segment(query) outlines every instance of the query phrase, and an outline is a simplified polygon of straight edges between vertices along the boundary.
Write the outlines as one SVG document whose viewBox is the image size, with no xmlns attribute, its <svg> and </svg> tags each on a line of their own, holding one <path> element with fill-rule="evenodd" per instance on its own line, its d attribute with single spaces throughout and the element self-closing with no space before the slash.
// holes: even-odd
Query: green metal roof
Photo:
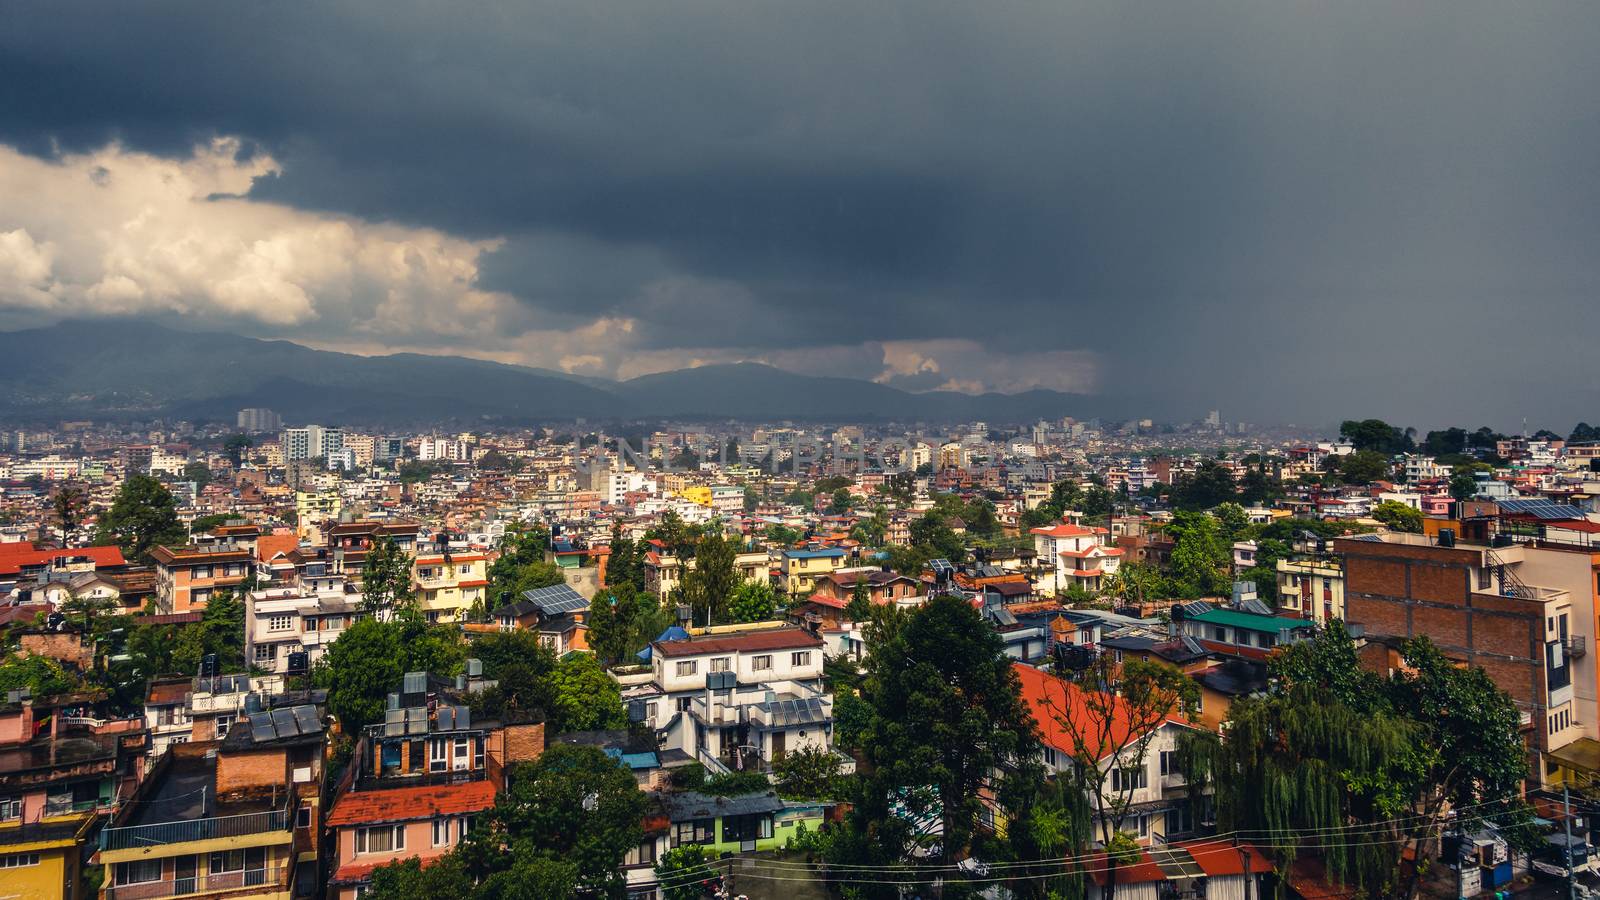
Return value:
<svg viewBox="0 0 1600 900">
<path fill-rule="evenodd" d="M 1265 616 L 1228 609 L 1215 609 L 1189 617 L 1192 621 L 1226 626 L 1264 633 L 1276 633 L 1282 629 L 1292 629 L 1313 627 L 1314 623 L 1308 620 L 1291 618 Z"/>
</svg>

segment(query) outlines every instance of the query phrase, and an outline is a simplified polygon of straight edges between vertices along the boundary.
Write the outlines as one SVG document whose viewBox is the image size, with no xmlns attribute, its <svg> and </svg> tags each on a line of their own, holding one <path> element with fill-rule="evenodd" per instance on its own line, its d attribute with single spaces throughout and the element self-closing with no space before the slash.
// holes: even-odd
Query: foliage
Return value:
<svg viewBox="0 0 1600 900">
<path fill-rule="evenodd" d="M 684 601 L 691 606 L 696 622 L 724 621 L 734 591 L 741 580 L 735 565 L 738 548 L 737 543 L 717 531 L 702 536 L 695 545 L 693 568 L 684 573 L 681 583 Z"/>
<path fill-rule="evenodd" d="M 51 697 L 81 691 L 85 686 L 80 677 L 64 668 L 60 662 L 46 656 L 11 654 L 0 663 L 0 693 L 27 688 L 35 698 Z"/>
<path fill-rule="evenodd" d="M 1463 467 L 1457 467 L 1453 472 L 1449 482 L 1448 490 L 1453 499 L 1459 501 L 1467 501 L 1475 498 L 1479 494 L 1478 482 L 1470 470 Z"/>
<path fill-rule="evenodd" d="M 379 616 L 409 602 L 413 598 L 411 578 L 412 558 L 402 551 L 392 537 L 385 535 L 377 539 L 368 550 L 362 574 L 362 586 L 363 608 L 370 614 Z"/>
<path fill-rule="evenodd" d="M 494 607 L 513 601 L 525 591 L 564 584 L 566 578 L 559 566 L 545 561 L 545 553 L 549 546 L 549 533 L 542 526 L 507 531 L 502 540 L 500 554 L 488 569 L 489 596 Z"/>
<path fill-rule="evenodd" d="M 826 749 L 809 746 L 789 753 L 774 764 L 773 769 L 779 795 L 787 798 L 812 800 L 837 799 L 845 795 L 839 783 L 842 762 L 837 755 Z"/>
<path fill-rule="evenodd" d="M 1241 505 L 1231 500 L 1220 504 L 1211 512 L 1217 521 L 1223 543 L 1230 545 L 1234 542 L 1241 539 L 1249 526 L 1247 514 Z"/>
<path fill-rule="evenodd" d="M 777 603 L 776 595 L 770 584 L 763 582 L 747 582 L 739 583 L 735 589 L 728 610 L 729 617 L 735 622 L 745 623 L 770 621 L 774 615 Z"/>
<path fill-rule="evenodd" d="M 773 786 L 766 775 L 758 771 L 732 771 L 705 778 L 695 789 L 702 793 L 712 796 L 727 797 L 769 792 Z"/>
<path fill-rule="evenodd" d="M 184 626 L 178 633 L 171 664 L 176 671 L 185 674 L 197 674 L 202 659 L 207 655 L 216 654 L 219 673 L 237 673 L 245 670 L 244 645 L 244 627 L 245 609 L 242 600 L 229 589 L 220 589 L 213 594 L 203 611 L 201 621 Z"/>
<path fill-rule="evenodd" d="M 984 623 L 978 612 L 962 598 L 940 595 L 903 618 L 886 606 L 874 620 L 863 696 L 873 711 L 860 744 L 873 770 L 857 810 L 880 836 L 891 818 L 926 817 L 941 822 L 939 846 L 945 859 L 959 858 L 972 840 L 981 805 L 979 790 L 997 772 L 1015 771 L 1038 753 L 1033 721 L 1019 698 L 1017 678 L 998 635 Z M 890 813 L 896 798 L 904 814 Z"/>
<path fill-rule="evenodd" d="M 620 528 L 614 524 L 610 541 L 610 554 L 607 560 L 605 578 L 607 587 L 618 588 L 626 585 L 640 592 L 645 590 L 644 554 L 641 548 L 631 539 L 624 537 Z"/>
<path fill-rule="evenodd" d="M 170 492 L 160 481 L 148 475 L 132 474 L 126 479 L 111 506 L 100 518 L 96 542 L 100 544 L 116 544 L 130 562 L 138 564 L 150 563 L 150 550 L 159 545 L 180 545 L 187 540 L 187 531 L 177 517 L 175 502 Z"/>
<path fill-rule="evenodd" d="M 592 600 L 587 622 L 590 647 L 604 665 L 612 665 L 631 660 L 632 654 L 643 648 L 662 631 L 664 614 L 654 596 L 637 589 L 629 582 L 622 582 Z"/>
<path fill-rule="evenodd" d="M 521 878 L 537 873 L 541 883 L 549 884 L 571 876 L 577 887 L 568 894 L 595 892 L 618 895 L 625 885 L 621 864 L 628 851 L 640 844 L 646 799 L 625 767 L 598 748 L 557 743 L 546 749 L 536 762 L 517 767 L 493 807 L 481 816 L 470 836 L 455 850 L 468 877 L 480 881 L 484 896 L 516 896 Z"/>
<path fill-rule="evenodd" d="M 721 883 L 717 872 L 707 865 L 708 861 L 703 846 L 690 844 L 670 849 L 661 856 L 655 868 L 655 873 L 662 887 L 666 900 L 699 900 L 709 894 L 708 888 L 714 883 Z"/>
<path fill-rule="evenodd" d="M 869 547 L 879 547 L 885 542 L 889 523 L 887 508 L 880 504 L 875 507 L 871 517 L 860 519 L 851 530 L 851 537 Z"/>
<path fill-rule="evenodd" d="M 1228 569 L 1231 563 L 1231 555 L 1228 546 L 1224 544 L 1215 518 L 1204 513 L 1178 511 L 1165 530 L 1173 538 L 1174 546 L 1169 559 L 1174 595 L 1192 598 L 1206 595 L 1227 593 L 1229 589 Z"/>
<path fill-rule="evenodd" d="M 853 691 L 836 691 L 834 710 L 834 740 L 839 747 L 849 750 L 857 750 L 861 748 L 861 741 L 870 723 L 873 712 L 872 707 Z"/>
<path fill-rule="evenodd" d="M 371 876 L 371 887 L 365 896 L 379 900 L 431 900 L 438 897 L 450 897 L 463 898 L 472 896 L 474 888 L 455 854 L 446 854 L 443 858 L 432 861 L 424 868 L 419 857 L 411 857 L 375 868 Z"/>
<path fill-rule="evenodd" d="M 627 727 L 627 716 L 621 701 L 618 683 L 606 674 L 594 656 L 575 652 L 557 662 L 550 677 L 552 687 L 549 712 L 551 733 L 558 734 L 566 732 Z"/>
<path fill-rule="evenodd" d="M 52 511 L 61 534 L 64 547 L 68 545 L 72 534 L 82 525 L 82 517 L 87 501 L 85 493 L 81 487 L 68 483 L 58 487 L 52 500 Z"/>
<path fill-rule="evenodd" d="M 188 462 L 184 467 L 181 476 L 182 480 L 195 483 L 196 487 L 202 489 L 211 483 L 213 479 L 213 474 L 209 466 L 202 462 Z"/>
<path fill-rule="evenodd" d="M 765 531 L 765 539 L 768 544 L 777 547 L 791 547 L 803 539 L 804 535 L 799 531 L 793 528 L 779 524 L 770 524 Z"/>
<path fill-rule="evenodd" d="M 871 596 L 870 581 L 866 573 L 858 573 L 857 578 L 852 590 L 851 598 L 844 610 L 844 615 L 847 620 L 853 622 L 864 622 L 870 619 L 872 615 L 873 605 Z"/>
<path fill-rule="evenodd" d="M 241 465 L 244 451 L 254 446 L 254 441 L 249 435 L 242 433 L 235 433 L 227 438 L 223 444 L 223 448 L 235 469 Z"/>
<path fill-rule="evenodd" d="M 854 503 L 855 499 L 847 487 L 840 487 L 832 493 L 828 510 L 831 515 L 841 515 L 850 511 Z"/>
<path fill-rule="evenodd" d="M 1424 518 L 1420 510 L 1398 501 L 1387 500 L 1381 502 L 1372 510 L 1371 517 L 1382 523 L 1394 531 L 1414 533 L 1422 533 L 1424 525 Z"/>
<path fill-rule="evenodd" d="M 1240 501 L 1249 504 L 1262 504 L 1283 496 L 1284 492 L 1281 483 L 1274 477 L 1269 476 L 1263 460 L 1246 470 L 1239 483 Z"/>
<path fill-rule="evenodd" d="M 1360 421 L 1346 420 L 1340 425 L 1340 435 L 1351 443 L 1356 451 L 1372 451 L 1386 457 L 1413 451 L 1415 444 L 1408 431 L 1378 419 L 1368 419 Z"/>
<path fill-rule="evenodd" d="M 1237 497 L 1237 490 L 1231 472 L 1214 460 L 1204 460 L 1199 465 L 1195 473 L 1177 478 L 1174 483 L 1169 502 L 1177 509 L 1196 511 L 1210 509 L 1220 504 L 1235 501 Z"/>
<path fill-rule="evenodd" d="M 909 531 L 912 548 L 925 554 L 925 559 L 944 558 L 958 564 L 965 560 L 965 547 L 961 539 L 935 510 L 923 515 L 910 524 Z"/>
<path fill-rule="evenodd" d="M 1335 469 L 1343 480 L 1352 484 L 1365 484 L 1388 478 L 1391 474 L 1390 458 L 1386 455 L 1373 450 L 1358 450 L 1350 454 L 1329 457 L 1328 464 Z"/>
<path fill-rule="evenodd" d="M 328 709 L 349 732 L 382 719 L 387 695 L 400 681 L 405 671 L 402 665 L 399 629 L 391 623 L 366 618 L 352 624 L 330 645 L 324 658 L 313 671 L 313 683 L 328 690 Z"/>
</svg>

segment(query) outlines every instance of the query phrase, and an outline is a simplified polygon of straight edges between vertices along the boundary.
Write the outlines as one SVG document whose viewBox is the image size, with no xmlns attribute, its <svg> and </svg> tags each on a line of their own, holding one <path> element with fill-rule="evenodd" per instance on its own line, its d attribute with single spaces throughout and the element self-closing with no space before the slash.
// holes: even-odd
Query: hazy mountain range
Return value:
<svg viewBox="0 0 1600 900">
<path fill-rule="evenodd" d="M 86 320 L 0 334 L 0 415 L 18 419 L 161 416 L 230 421 L 239 408 L 267 406 L 289 421 L 385 425 L 484 422 L 522 424 L 556 420 L 657 418 L 814 419 L 861 421 L 949 421 L 981 419 L 1010 423 L 1044 417 L 1103 415 L 1101 398 L 1042 390 L 1019 393 L 973 395 L 947 391 L 913 393 L 864 380 L 798 374 L 753 363 L 697 367 L 616 381 L 465 358 L 404 353 L 371 357 L 311 349 L 291 342 L 176 330 L 144 321 Z"/>
</svg>

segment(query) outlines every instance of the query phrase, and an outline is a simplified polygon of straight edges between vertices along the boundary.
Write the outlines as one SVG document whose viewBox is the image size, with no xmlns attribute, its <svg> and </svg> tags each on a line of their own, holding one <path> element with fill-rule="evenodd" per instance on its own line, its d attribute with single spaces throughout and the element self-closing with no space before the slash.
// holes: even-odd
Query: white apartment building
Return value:
<svg viewBox="0 0 1600 900">
<path fill-rule="evenodd" d="M 283 674 L 289 671 L 290 655 L 299 652 L 307 653 L 307 666 L 313 665 L 325 655 L 328 646 L 362 615 L 360 594 L 348 592 L 341 579 L 329 580 L 320 586 L 323 590 L 309 590 L 305 587 L 282 587 L 250 592 L 246 597 L 245 624 L 245 658 L 251 665 L 268 672 Z"/>
<path fill-rule="evenodd" d="M 645 702 L 645 721 L 658 729 L 665 727 L 675 714 L 688 710 L 694 699 L 705 694 L 709 677 L 730 672 L 739 686 L 752 687 L 775 682 L 788 682 L 818 689 L 822 687 L 824 643 L 820 637 L 797 627 L 700 636 L 678 641 L 660 641 L 651 645 L 652 681 L 629 691 L 627 699 Z"/>
<path fill-rule="evenodd" d="M 1099 590 L 1104 576 L 1114 574 L 1119 570 L 1124 550 L 1106 543 L 1108 532 L 1103 528 L 1061 523 L 1057 525 L 1030 529 L 1034 540 L 1037 563 L 1048 571 L 1037 584 L 1038 592 L 1046 596 L 1057 596 L 1074 587 L 1093 592 Z"/>
<path fill-rule="evenodd" d="M 301 428 L 291 428 L 283 430 L 281 440 L 285 461 L 293 461 L 329 456 L 343 449 L 344 443 L 344 434 L 341 428 L 326 428 L 317 425 L 311 425 Z"/>
<path fill-rule="evenodd" d="M 465 461 L 469 459 L 470 449 L 466 442 L 456 439 L 433 437 L 425 437 L 420 440 L 418 447 L 418 459 L 424 461 L 446 460 L 451 461 Z"/>
</svg>

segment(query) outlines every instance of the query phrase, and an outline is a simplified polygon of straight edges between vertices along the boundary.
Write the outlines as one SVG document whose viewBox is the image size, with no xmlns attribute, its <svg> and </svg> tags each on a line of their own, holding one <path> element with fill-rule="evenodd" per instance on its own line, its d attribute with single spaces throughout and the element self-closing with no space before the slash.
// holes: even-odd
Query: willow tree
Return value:
<svg viewBox="0 0 1600 900">
<path fill-rule="evenodd" d="M 1400 648 L 1407 669 L 1386 679 L 1359 667 L 1355 647 L 1342 623 L 1335 621 L 1310 640 L 1289 645 L 1273 663 L 1273 685 L 1265 695 L 1236 701 L 1221 736 L 1197 735 L 1186 741 L 1179 758 L 1197 795 L 1212 787 L 1219 831 L 1271 832 L 1284 868 L 1303 850 L 1325 858 L 1330 877 L 1371 896 L 1413 897 L 1419 872 L 1408 860 L 1427 858 L 1448 815 L 1461 824 L 1492 821 L 1520 848 L 1532 845 L 1529 813 L 1518 795 L 1527 771 L 1514 703 L 1478 668 L 1457 668 L 1426 639 L 1408 642 Z"/>
</svg>

